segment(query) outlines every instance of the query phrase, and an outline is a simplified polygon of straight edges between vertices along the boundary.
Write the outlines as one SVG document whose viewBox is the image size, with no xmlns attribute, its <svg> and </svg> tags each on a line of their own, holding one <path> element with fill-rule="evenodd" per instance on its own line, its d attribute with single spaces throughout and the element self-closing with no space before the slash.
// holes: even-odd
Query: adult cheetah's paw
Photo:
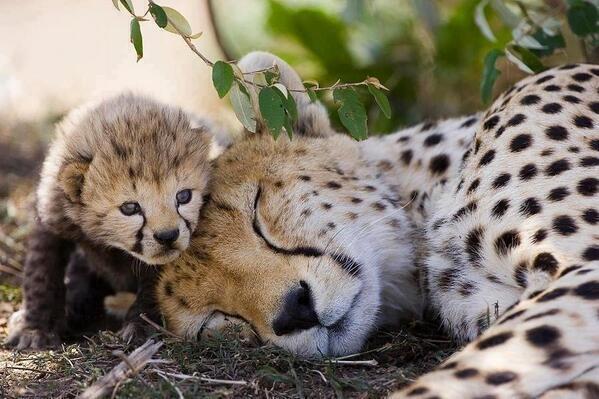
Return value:
<svg viewBox="0 0 599 399">
<path fill-rule="evenodd" d="M 9 335 L 4 343 L 6 346 L 14 348 L 18 350 L 39 350 L 58 347 L 61 342 L 59 335 L 53 331 L 46 331 L 32 328 L 28 328 L 25 324 L 25 310 L 20 310 L 11 316 L 8 323 Z"/>
</svg>

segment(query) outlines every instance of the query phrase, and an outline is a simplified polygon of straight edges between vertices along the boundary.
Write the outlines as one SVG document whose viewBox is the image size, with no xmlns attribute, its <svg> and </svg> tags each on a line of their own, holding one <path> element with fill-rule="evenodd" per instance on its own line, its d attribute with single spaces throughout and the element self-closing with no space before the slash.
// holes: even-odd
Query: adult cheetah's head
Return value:
<svg viewBox="0 0 599 399">
<path fill-rule="evenodd" d="M 166 270 L 157 290 L 163 312 L 172 330 L 192 338 L 207 328 L 217 328 L 229 317 L 241 319 L 250 324 L 262 339 L 304 356 L 337 355 L 357 351 L 379 321 L 382 290 L 390 282 L 382 281 L 379 266 L 391 257 L 396 264 L 411 263 L 407 233 L 409 224 L 400 207 L 382 185 L 377 186 L 361 158 L 359 144 L 346 136 L 332 133 L 324 108 L 298 95 L 299 125 L 292 141 L 282 136 L 276 141 L 267 133 L 251 134 L 235 144 L 217 160 L 210 188 L 210 197 L 201 213 L 201 226 L 188 251 Z M 260 70 L 274 61 L 272 56 L 253 53 L 241 61 L 243 70 Z M 291 79 L 289 67 L 278 59 L 283 78 Z M 302 84 L 293 72 L 291 83 Z"/>
<path fill-rule="evenodd" d="M 38 197 L 38 207 L 42 219 L 54 225 L 61 223 L 52 219 L 56 214 L 65 215 L 87 238 L 100 245 L 120 248 L 149 264 L 163 264 L 173 260 L 188 247 L 192 234 L 196 227 L 210 168 L 208 157 L 210 141 L 203 129 L 191 129 L 189 116 L 182 111 L 136 95 L 121 95 L 94 106 L 77 111 L 60 125 L 58 137 L 52 146 L 43 171 Z M 51 210 L 55 203 L 61 207 L 61 213 Z"/>
</svg>

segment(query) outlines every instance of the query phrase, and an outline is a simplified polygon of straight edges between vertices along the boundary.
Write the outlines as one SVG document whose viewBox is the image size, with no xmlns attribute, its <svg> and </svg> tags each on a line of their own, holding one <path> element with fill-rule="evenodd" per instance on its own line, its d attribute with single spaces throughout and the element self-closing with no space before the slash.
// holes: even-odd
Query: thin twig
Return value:
<svg viewBox="0 0 599 399">
<path fill-rule="evenodd" d="M 199 376 L 193 375 L 189 375 L 177 373 L 172 373 L 161 371 L 154 369 L 154 371 L 158 373 L 162 373 L 166 375 L 177 379 L 186 380 L 192 379 L 214 384 L 227 385 L 247 385 L 247 381 L 243 380 L 231 380 L 215 379 Z"/>
<path fill-rule="evenodd" d="M 350 360 L 337 360 L 331 359 L 333 360 L 328 361 L 333 364 L 340 365 L 347 365 L 368 366 L 378 366 L 378 362 L 375 360 L 358 360 L 354 361 Z"/>
<path fill-rule="evenodd" d="M 141 313 L 139 317 L 157 330 L 164 334 L 176 339 L 180 340 L 184 340 L 179 336 L 171 332 L 154 322 L 150 319 L 143 313 Z"/>
</svg>

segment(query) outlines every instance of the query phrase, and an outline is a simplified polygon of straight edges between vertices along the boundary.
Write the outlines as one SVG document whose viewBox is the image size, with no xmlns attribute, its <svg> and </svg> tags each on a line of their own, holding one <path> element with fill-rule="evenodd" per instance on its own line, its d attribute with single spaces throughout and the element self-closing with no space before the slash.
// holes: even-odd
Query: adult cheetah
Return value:
<svg viewBox="0 0 599 399">
<path fill-rule="evenodd" d="M 301 134 L 275 141 L 267 133 L 248 135 L 228 149 L 217 161 L 210 199 L 201 212 L 203 222 L 186 253 L 166 269 L 156 293 L 171 330 L 189 337 L 232 323 L 250 325 L 260 338 L 304 356 L 336 356 L 358 351 L 371 331 L 378 327 L 421 316 L 426 306 L 436 313 L 447 331 L 458 340 L 471 343 L 437 369 L 419 379 L 395 397 L 424 398 L 490 398 L 591 396 L 599 391 L 599 184 L 599 68 L 592 65 L 568 65 L 525 79 L 503 94 L 485 114 L 425 124 L 358 143 L 331 130 L 324 110 L 298 94 Z M 282 61 L 263 53 L 251 53 L 241 61 L 242 70 L 257 70 L 278 62 L 288 87 L 300 87 L 300 80 Z"/>
</svg>

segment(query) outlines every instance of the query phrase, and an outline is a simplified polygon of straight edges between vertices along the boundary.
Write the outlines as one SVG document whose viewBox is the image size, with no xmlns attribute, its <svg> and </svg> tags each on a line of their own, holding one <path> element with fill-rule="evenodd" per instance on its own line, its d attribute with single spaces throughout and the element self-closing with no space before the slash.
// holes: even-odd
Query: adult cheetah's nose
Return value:
<svg viewBox="0 0 599 399">
<path fill-rule="evenodd" d="M 318 317 L 314 310 L 311 292 L 309 285 L 304 281 L 300 281 L 300 287 L 293 289 L 286 294 L 284 301 L 283 308 L 279 315 L 273 322 L 273 330 L 275 334 L 279 336 L 291 333 L 297 331 L 306 330 L 319 324 Z"/>
<path fill-rule="evenodd" d="M 161 244 L 166 246 L 170 245 L 176 241 L 179 236 L 179 230 L 177 227 L 176 229 L 166 230 L 159 231 L 154 233 L 154 235 L 153 235 L 157 242 Z"/>
</svg>

